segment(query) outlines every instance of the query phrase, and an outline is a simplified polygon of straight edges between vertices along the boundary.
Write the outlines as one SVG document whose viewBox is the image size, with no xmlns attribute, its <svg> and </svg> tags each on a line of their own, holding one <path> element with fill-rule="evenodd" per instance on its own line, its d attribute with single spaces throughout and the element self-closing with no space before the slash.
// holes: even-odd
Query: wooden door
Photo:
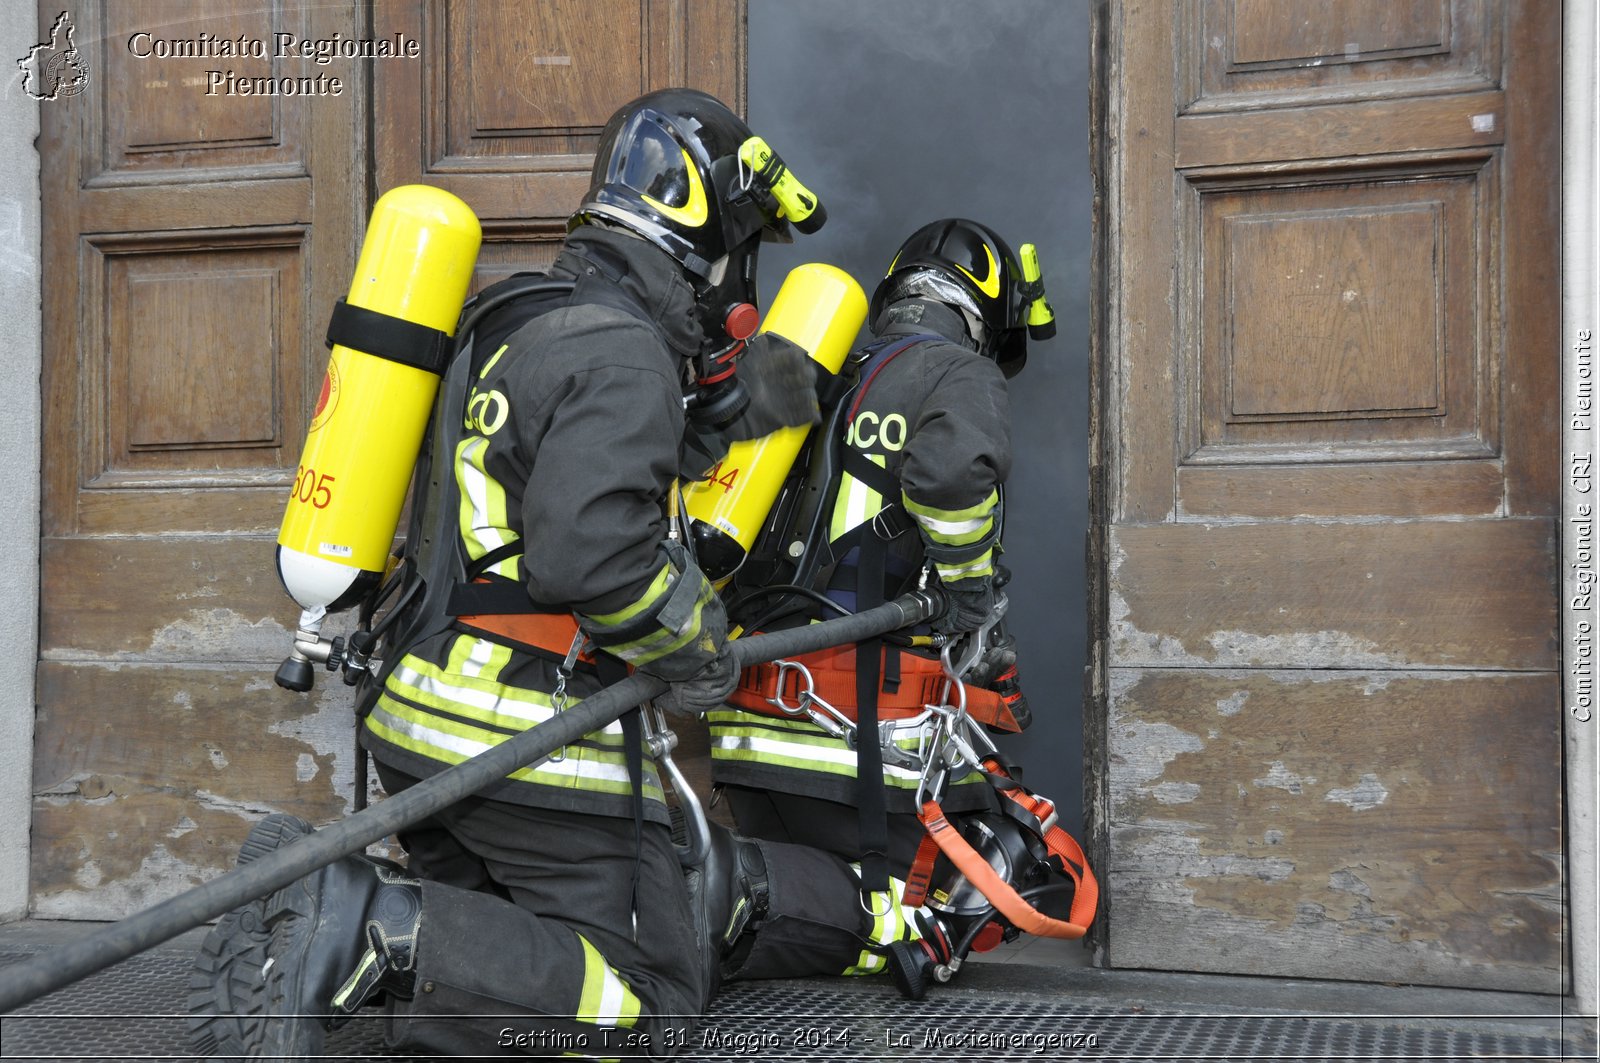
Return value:
<svg viewBox="0 0 1600 1063">
<path fill-rule="evenodd" d="M 1110 966 L 1425 983 L 1559 993 L 1564 956 L 1556 573 L 1560 7 L 1473 0 L 1347 0 L 1314 6 L 1265 0 L 1140 1 L 1105 11 L 1100 156 L 1105 189 L 1097 391 L 1098 717 L 1091 726 L 1091 804 L 1109 898 L 1101 943 Z"/>
<path fill-rule="evenodd" d="M 336 96 L 207 95 L 209 68 L 230 69 L 243 78 L 315 75 L 328 69 L 272 55 L 277 32 L 314 40 L 357 31 L 355 3 L 163 0 L 77 5 L 75 40 L 91 71 L 84 92 L 40 108 L 45 290 L 42 594 L 32 862 L 33 912 L 46 916 L 104 918 L 139 908 L 224 869 L 253 816 L 278 807 L 325 819 L 341 809 L 351 781 L 347 710 L 333 685 L 311 698 L 287 698 L 271 681 L 296 625 L 274 573 L 273 542 L 320 375 L 325 314 L 346 285 L 360 226 L 362 124 L 355 85 Z M 264 41 L 268 58 L 172 58 L 173 42 L 201 39 Z M 50 25 L 61 5 L 41 2 L 40 25 Z"/>
<path fill-rule="evenodd" d="M 549 262 L 585 186 L 597 132 L 615 106 L 649 88 L 691 83 L 743 108 L 743 0 L 379 1 L 367 25 L 364 2 L 158 0 L 84 5 L 74 11 L 75 41 L 91 70 L 85 91 L 41 108 L 46 293 L 43 580 L 31 876 L 36 915 L 101 919 L 133 912 L 228 868 L 250 822 L 276 809 L 327 822 L 348 810 L 355 768 L 350 691 L 325 672 L 306 696 L 277 689 L 271 675 L 289 648 L 299 611 L 281 589 L 273 563 L 273 542 L 328 355 L 322 341 L 330 306 L 347 288 L 373 194 L 419 180 L 460 194 L 485 221 L 482 281 Z M 277 59 L 277 36 L 393 39 L 396 31 L 419 43 L 419 56 L 371 61 Z M 206 95 L 211 68 L 245 77 L 339 77 L 339 95 Z M 206 35 L 213 41 L 261 41 L 268 58 L 163 58 Z M 60 8 L 40 5 L 40 25 L 52 26 Z"/>
<path fill-rule="evenodd" d="M 379 190 L 418 181 L 444 188 L 465 200 L 484 222 L 485 240 L 479 259 L 478 288 L 519 270 L 540 268 L 552 260 L 565 233 L 565 223 L 587 189 L 593 153 L 604 123 L 620 105 L 650 90 L 684 85 L 708 91 L 742 114 L 744 103 L 744 0 L 540 0 L 378 0 L 374 31 L 380 36 L 402 33 L 420 42 L 424 62 L 380 64 L 375 70 L 375 181 Z"/>
<path fill-rule="evenodd" d="M 745 0 L 459 0 L 421 4 L 405 0 L 380 0 L 374 11 L 378 36 L 403 33 L 422 44 L 424 63 L 380 65 L 375 78 L 375 178 L 379 191 L 415 181 L 440 186 L 463 198 L 484 223 L 484 237 L 474 290 L 515 272 L 546 267 L 558 252 L 568 218 L 587 190 L 594 150 L 605 122 L 619 106 L 648 91 L 680 85 L 703 89 L 743 114 L 745 105 Z M 675 759 L 701 795 L 709 794 L 709 742 L 703 723 L 675 720 L 680 743 Z"/>
</svg>

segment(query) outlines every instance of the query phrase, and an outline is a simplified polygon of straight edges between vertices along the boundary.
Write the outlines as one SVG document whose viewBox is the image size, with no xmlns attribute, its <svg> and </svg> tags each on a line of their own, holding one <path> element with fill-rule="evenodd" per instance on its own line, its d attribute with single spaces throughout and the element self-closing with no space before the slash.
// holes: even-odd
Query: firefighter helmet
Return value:
<svg viewBox="0 0 1600 1063">
<path fill-rule="evenodd" d="M 872 297 L 869 319 L 876 329 L 883 309 L 905 298 L 925 298 L 954 305 L 968 313 L 981 354 L 996 361 L 1008 377 L 1015 375 L 1025 364 L 1029 334 L 1040 340 L 1054 333 L 1032 245 L 1025 245 L 1022 263 L 995 231 L 970 220 L 949 217 L 919 228 L 903 243 Z"/>
<path fill-rule="evenodd" d="M 744 246 L 755 236 L 787 242 L 792 237 L 777 200 L 764 188 L 750 180 L 750 170 L 740 164 L 739 151 L 753 135 L 745 122 L 714 97 L 696 90 L 677 88 L 648 93 L 617 110 L 603 130 L 584 203 L 569 222 L 569 228 L 596 218 L 622 225 L 660 247 L 702 282 L 711 282 L 717 261 Z"/>
</svg>

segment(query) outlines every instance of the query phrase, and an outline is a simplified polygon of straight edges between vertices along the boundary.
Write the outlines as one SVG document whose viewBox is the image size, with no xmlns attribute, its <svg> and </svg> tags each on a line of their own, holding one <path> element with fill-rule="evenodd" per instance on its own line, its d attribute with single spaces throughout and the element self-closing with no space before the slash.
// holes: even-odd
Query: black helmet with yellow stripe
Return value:
<svg viewBox="0 0 1600 1063">
<path fill-rule="evenodd" d="M 874 293 L 869 318 L 877 328 L 881 312 L 903 299 L 920 298 L 943 302 L 965 312 L 980 354 L 995 360 L 1009 378 L 1025 365 L 1028 339 L 1045 340 L 1054 334 L 1054 317 L 1045 296 L 1034 244 L 1023 244 L 1020 260 L 1002 238 L 986 226 L 966 219 L 950 218 L 929 223 L 912 234 L 902 245 Z"/>
<path fill-rule="evenodd" d="M 586 199 L 569 221 L 568 229 L 593 220 L 618 225 L 655 244 L 684 267 L 699 294 L 708 325 L 719 325 L 743 303 L 755 305 L 755 250 L 761 240 L 792 241 L 791 224 L 803 232 L 814 232 L 826 215 L 814 196 L 794 178 L 781 159 L 726 104 L 701 91 L 676 88 L 647 93 L 620 108 L 602 130 Z M 738 315 L 753 330 L 754 313 Z"/>
</svg>

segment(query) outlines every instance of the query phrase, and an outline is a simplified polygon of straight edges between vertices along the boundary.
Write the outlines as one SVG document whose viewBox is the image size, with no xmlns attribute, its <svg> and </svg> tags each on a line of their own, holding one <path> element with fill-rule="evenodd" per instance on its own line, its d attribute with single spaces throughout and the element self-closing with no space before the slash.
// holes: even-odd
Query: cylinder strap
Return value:
<svg viewBox="0 0 1600 1063">
<path fill-rule="evenodd" d="M 1049 851 L 1060 859 L 1064 871 L 1076 886 L 1066 921 L 1043 915 L 1016 892 L 947 820 L 937 802 L 928 800 L 918 815 L 928 832 L 921 842 L 906 881 L 903 904 L 917 908 L 925 902 L 936 857 L 941 851 L 981 894 L 1018 929 L 1040 936 L 1067 939 L 1081 939 L 1094 917 L 1098 906 L 1098 883 L 1079 844 L 1058 825 L 1054 824 L 1055 805 L 1013 783 L 1010 787 L 997 784 L 1001 797 L 1018 805 L 1042 826 L 1050 824 L 1040 835 Z M 990 758 L 984 764 L 993 773 L 1011 781 L 999 763 Z"/>
<path fill-rule="evenodd" d="M 913 654 L 900 653 L 901 681 L 895 691 L 879 690 L 878 713 L 883 720 L 906 719 L 943 700 L 945 676 L 939 663 Z M 728 697 L 728 703 L 743 710 L 776 717 L 790 717 L 768 699 L 779 699 L 792 706 L 801 693 L 799 669 L 780 669 L 776 662 L 766 662 L 743 669 L 738 688 Z M 792 658 L 811 673 L 814 694 L 854 721 L 855 717 L 855 646 L 847 645 Z M 1014 733 L 1020 730 L 1007 702 L 998 692 L 968 685 L 966 711 L 972 719 L 987 726 Z"/>
<path fill-rule="evenodd" d="M 336 303 L 330 316 L 326 338 L 327 346 L 336 345 L 367 353 L 438 375 L 442 374 L 451 346 L 451 337 L 443 331 L 380 312 L 354 305 L 341 298 Z"/>
</svg>

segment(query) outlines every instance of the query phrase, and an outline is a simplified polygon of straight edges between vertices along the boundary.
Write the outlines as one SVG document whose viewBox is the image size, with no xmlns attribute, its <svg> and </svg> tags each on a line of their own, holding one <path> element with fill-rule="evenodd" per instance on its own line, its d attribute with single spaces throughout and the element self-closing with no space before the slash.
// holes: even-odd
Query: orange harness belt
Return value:
<svg viewBox="0 0 1600 1063">
<path fill-rule="evenodd" d="M 943 703 L 946 677 L 938 661 L 905 652 L 900 655 L 900 683 L 894 691 L 879 690 L 878 715 L 885 720 L 905 719 L 919 714 L 927 705 Z M 789 658 L 805 667 L 812 677 L 812 694 L 855 721 L 856 646 L 848 644 Z M 803 692 L 802 677 L 797 669 L 781 670 L 776 662 L 765 662 L 744 668 L 738 687 L 727 701 L 742 710 L 783 718 L 792 717 L 767 699 L 779 698 L 793 706 Z M 966 712 L 974 720 L 997 729 L 1014 733 L 1020 730 L 1007 702 L 999 693 L 969 684 L 966 688 Z"/>
<path fill-rule="evenodd" d="M 460 616 L 456 619 L 462 627 L 554 654 L 559 660 L 569 653 L 578 631 L 577 619 L 570 613 L 527 613 L 523 614 L 488 614 Z M 594 657 L 586 652 L 579 655 L 579 660 L 593 664 Z"/>
</svg>

